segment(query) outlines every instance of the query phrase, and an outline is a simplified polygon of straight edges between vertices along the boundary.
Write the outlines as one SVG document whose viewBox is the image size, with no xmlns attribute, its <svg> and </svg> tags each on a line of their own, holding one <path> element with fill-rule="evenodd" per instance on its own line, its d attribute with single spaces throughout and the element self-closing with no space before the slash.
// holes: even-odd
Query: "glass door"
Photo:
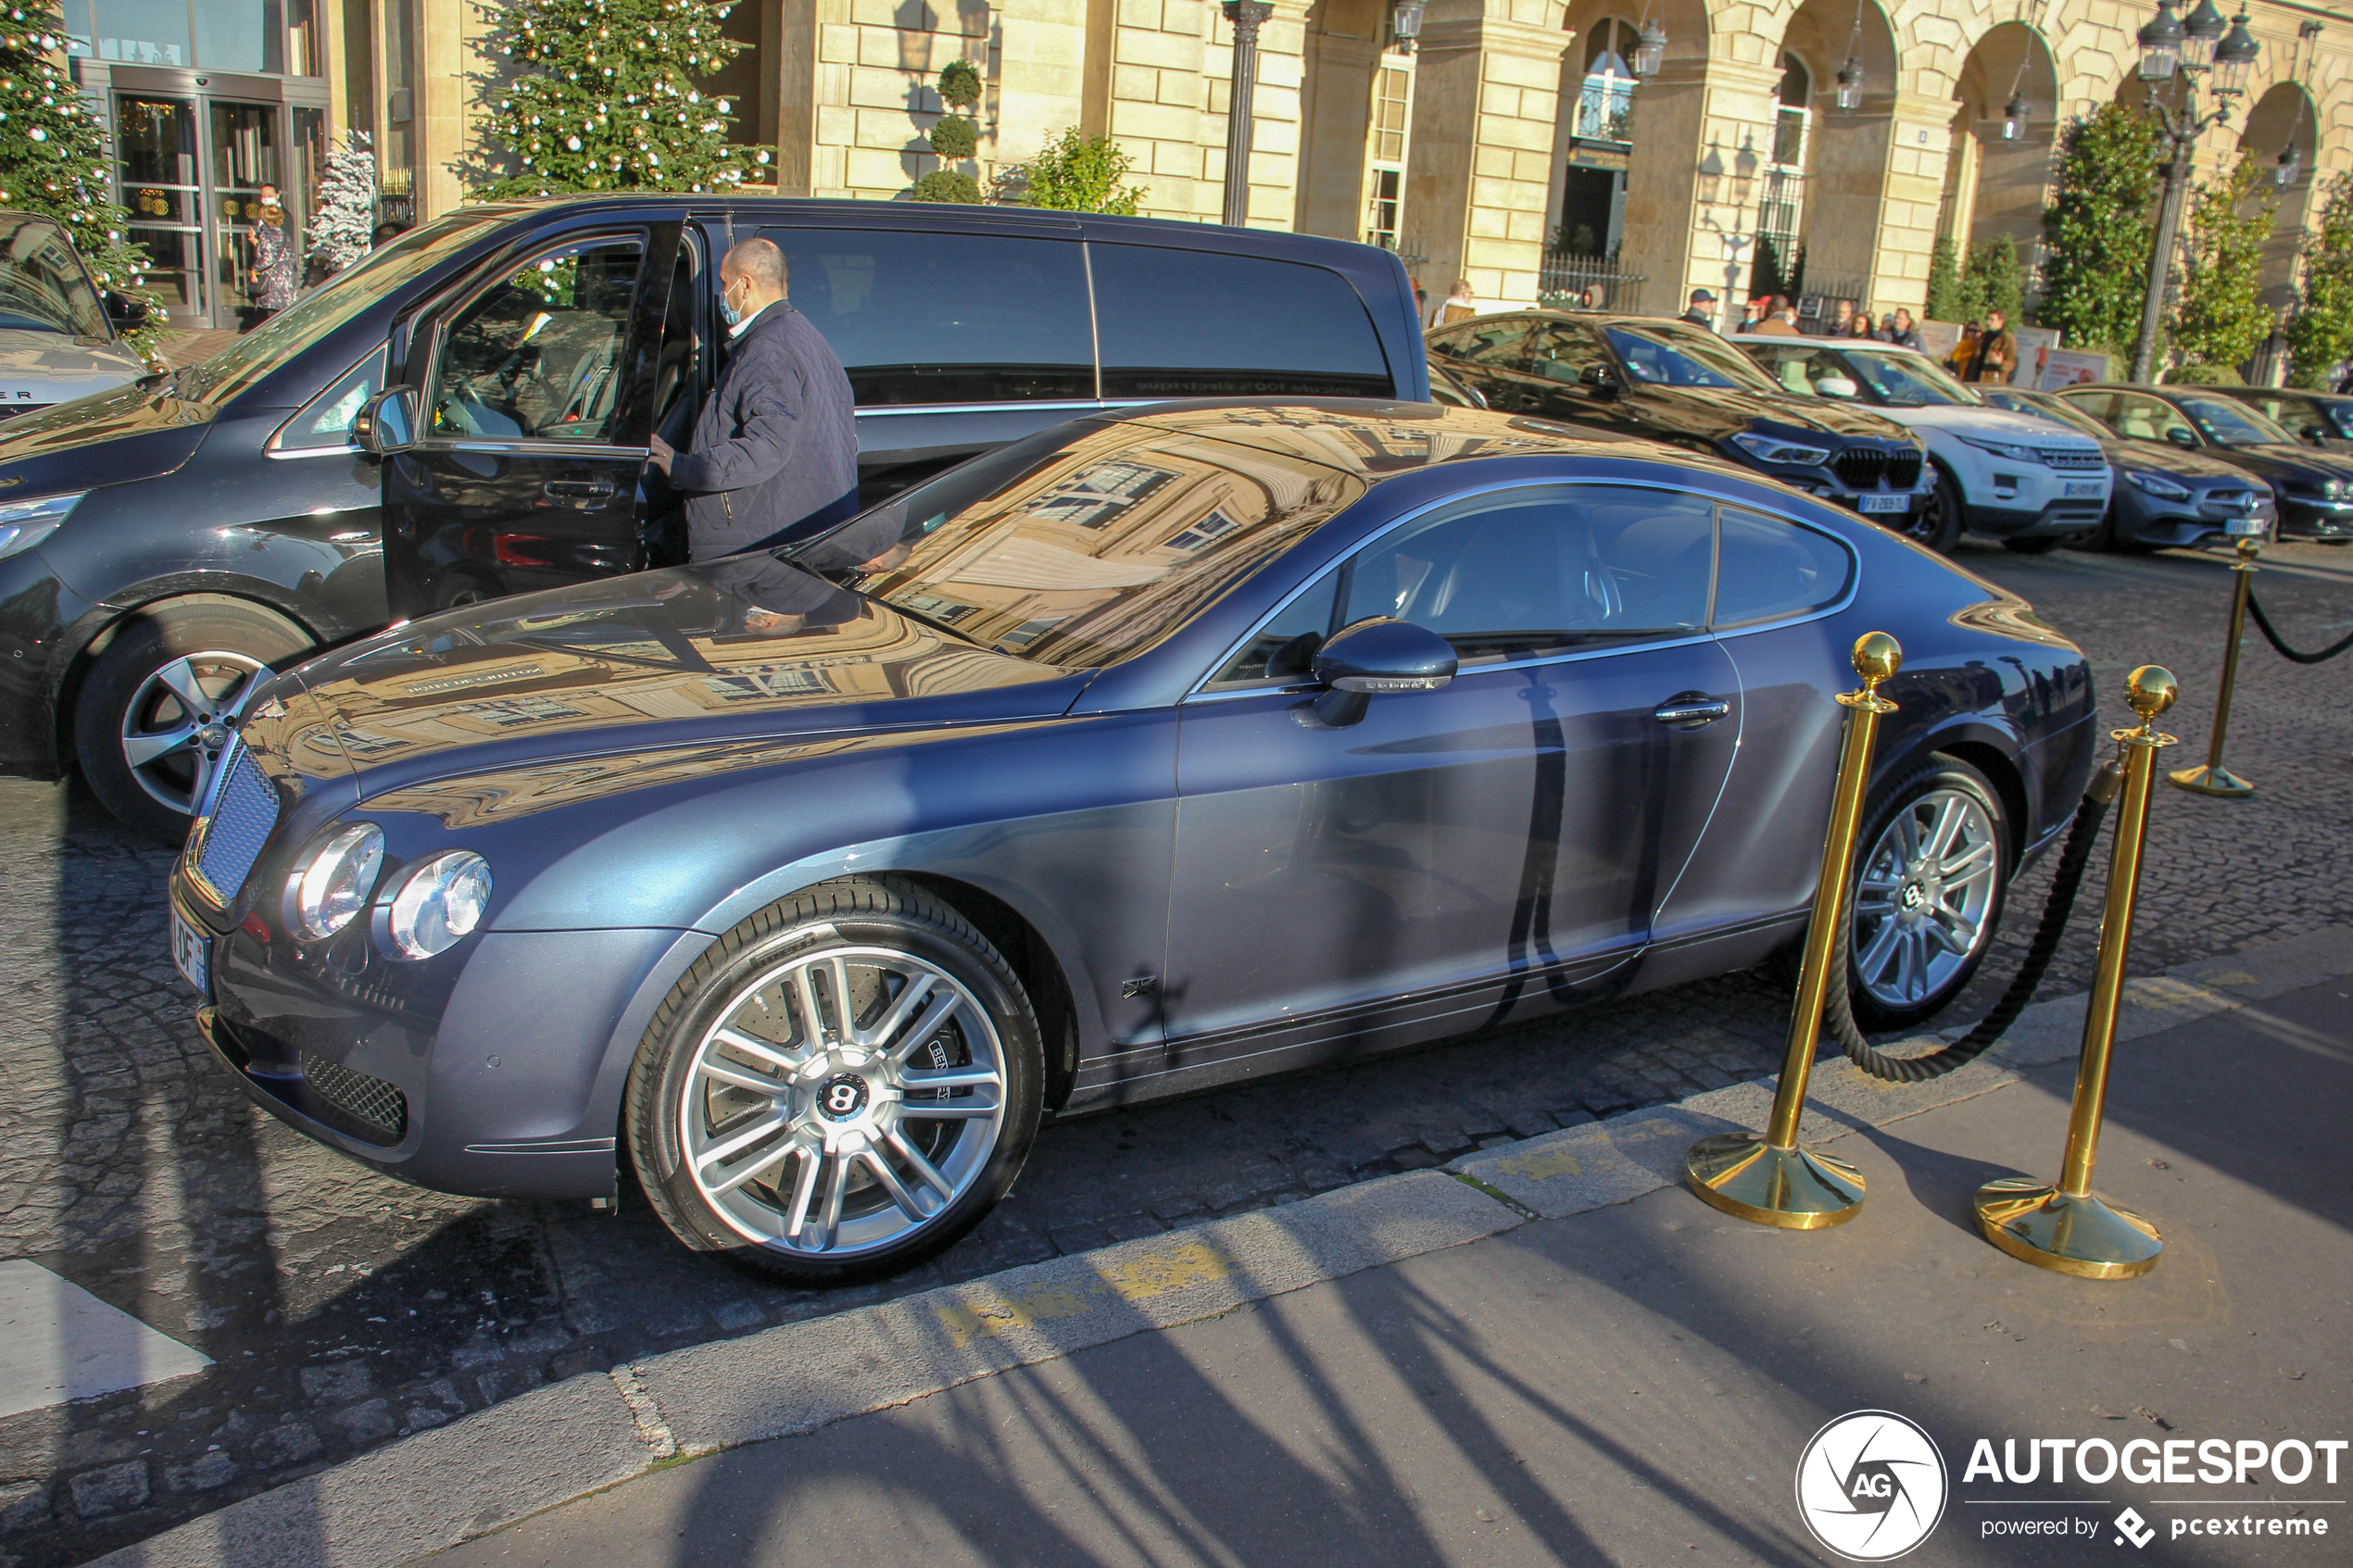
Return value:
<svg viewBox="0 0 2353 1568">
<path fill-rule="evenodd" d="M 287 239 L 299 256 L 301 246 L 294 194 L 285 188 L 286 174 L 282 166 L 281 107 L 276 105 L 208 100 L 211 201 L 215 292 L 214 325 L 249 324 L 259 307 L 260 286 L 255 277 L 254 231 L 259 220 L 261 186 L 275 186 L 286 212 Z"/>
<path fill-rule="evenodd" d="M 211 307 L 208 295 L 195 106 L 192 100 L 126 94 L 118 100 L 117 128 L 122 203 L 132 213 L 128 240 L 143 246 L 151 259 L 147 282 L 168 304 L 174 326 L 200 327 L 211 324 Z"/>
</svg>

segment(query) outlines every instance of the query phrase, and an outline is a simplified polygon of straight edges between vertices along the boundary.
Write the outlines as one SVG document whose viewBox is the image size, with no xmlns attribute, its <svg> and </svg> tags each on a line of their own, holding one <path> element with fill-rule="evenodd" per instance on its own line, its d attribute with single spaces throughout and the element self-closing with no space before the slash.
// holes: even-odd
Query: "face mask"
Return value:
<svg viewBox="0 0 2353 1568">
<path fill-rule="evenodd" d="M 742 314 L 731 302 L 729 293 L 724 290 L 719 301 L 719 309 L 724 324 L 731 328 L 738 324 Z"/>
</svg>

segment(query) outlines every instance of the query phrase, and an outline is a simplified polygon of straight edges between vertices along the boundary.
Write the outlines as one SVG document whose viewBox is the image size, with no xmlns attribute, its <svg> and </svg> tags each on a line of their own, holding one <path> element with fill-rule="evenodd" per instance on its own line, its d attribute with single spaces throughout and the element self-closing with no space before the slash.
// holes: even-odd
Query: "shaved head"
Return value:
<svg viewBox="0 0 2353 1568">
<path fill-rule="evenodd" d="M 760 294 L 772 298 L 782 297 L 786 294 L 788 271 L 786 258 L 777 245 L 765 238 L 752 238 L 738 242 L 726 253 L 722 265 L 723 275 L 727 278 L 741 278 Z"/>
</svg>

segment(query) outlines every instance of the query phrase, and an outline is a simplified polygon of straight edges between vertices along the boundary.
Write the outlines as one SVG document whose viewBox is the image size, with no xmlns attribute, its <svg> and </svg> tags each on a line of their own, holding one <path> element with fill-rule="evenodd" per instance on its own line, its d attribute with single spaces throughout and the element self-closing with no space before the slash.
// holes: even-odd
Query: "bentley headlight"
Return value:
<svg viewBox="0 0 2353 1568">
<path fill-rule="evenodd" d="M 486 860 L 471 851 L 458 850 L 442 853 L 420 862 L 402 878 L 384 909 L 379 935 L 384 944 L 400 957 L 421 960 L 445 951 L 479 927 L 491 893 L 492 878 Z"/>
<path fill-rule="evenodd" d="M 365 906 L 382 863 L 384 839 L 381 830 L 372 823 L 359 822 L 344 827 L 308 854 L 290 874 L 284 897 L 285 925 L 298 936 L 312 942 L 324 941 L 343 929 Z"/>
</svg>

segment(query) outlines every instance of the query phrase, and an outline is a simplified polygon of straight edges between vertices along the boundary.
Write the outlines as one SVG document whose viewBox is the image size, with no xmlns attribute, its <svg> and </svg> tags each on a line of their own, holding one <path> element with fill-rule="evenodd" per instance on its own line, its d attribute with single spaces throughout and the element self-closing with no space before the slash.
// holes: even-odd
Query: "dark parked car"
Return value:
<svg viewBox="0 0 2353 1568">
<path fill-rule="evenodd" d="M 2203 389 L 2239 399 L 2308 445 L 2336 452 L 2353 452 L 2353 396 L 2300 389 L 2221 386 Z"/>
<path fill-rule="evenodd" d="M 2220 458 L 2266 482 L 2274 493 L 2278 535 L 2336 543 L 2353 542 L 2353 458 L 2322 452 L 2303 445 L 2252 408 L 2210 388 L 2165 385 L 2097 384 L 2062 390 L 2057 395 L 2111 431 L 2131 440 L 2164 443 Z"/>
<path fill-rule="evenodd" d="M 1433 360 L 1479 393 L 1489 408 L 1565 420 L 1609 432 L 1660 440 L 1730 460 L 1871 517 L 1896 533 L 1916 533 L 1933 521 L 1934 477 L 1924 466 L 1924 447 L 1901 427 L 1869 411 L 1793 396 L 1716 333 L 1686 322 L 1646 317 L 1533 311 L 1476 318 L 1428 334 Z"/>
<path fill-rule="evenodd" d="M 1861 834 L 1851 950 L 1857 1005 L 1875 1027 L 1923 1020 L 1960 990 L 1985 950 L 2012 873 L 2065 823 L 2103 742 L 2083 658 L 2018 599 L 1844 512 L 1726 462 L 1475 409 L 1336 402 L 1184 405 L 1075 421 L 971 461 L 799 547 L 555 590 L 427 618 L 267 679 L 229 750 L 171 881 L 173 947 L 216 1051 L 260 1106 L 357 1160 L 428 1186 L 484 1195 L 610 1198 L 624 1160 L 677 1236 L 808 1280 L 903 1268 L 951 1242 L 1012 1183 L 1043 1110 L 1076 1112 L 1394 1047 L 1756 964 L 1805 928 L 1857 635 L 1895 626 L 1907 645 Z"/>
<path fill-rule="evenodd" d="M 0 772 L 53 778 L 75 762 L 115 813 L 160 836 L 179 837 L 234 708 L 258 671 L 405 617 L 503 595 L 613 576 L 683 557 L 674 496 L 645 460 L 651 433 L 683 445 L 716 366 L 715 263 L 735 240 L 761 234 L 786 253 L 792 303 L 826 334 L 856 389 L 863 486 L 874 496 L 1080 412 L 1186 395 L 1427 395 L 1426 361 L 1409 284 L 1396 257 L 1371 247 L 1285 233 L 1042 211 L 641 194 L 467 208 L 393 242 L 206 363 L 0 426 Z M 414 445 L 384 463 L 354 440 L 354 421 L 384 387 L 418 388 Z"/>
<path fill-rule="evenodd" d="M 2171 546 L 2194 546 L 2242 536 L 2268 537 L 2276 522 L 2277 509 L 2270 483 L 2230 463 L 2169 442 L 2124 438 L 2053 393 L 1988 385 L 1978 389 L 1989 404 L 2052 420 L 2099 439 L 2115 472 L 2110 504 L 2097 529 L 2082 542 L 2086 547 L 2142 551 Z"/>
<path fill-rule="evenodd" d="M 120 293 L 99 290 L 66 233 L 50 219 L 19 211 L 0 210 L 0 420 L 10 420 L 133 380 L 148 368 L 120 339 L 144 318 L 144 310 Z"/>
</svg>

